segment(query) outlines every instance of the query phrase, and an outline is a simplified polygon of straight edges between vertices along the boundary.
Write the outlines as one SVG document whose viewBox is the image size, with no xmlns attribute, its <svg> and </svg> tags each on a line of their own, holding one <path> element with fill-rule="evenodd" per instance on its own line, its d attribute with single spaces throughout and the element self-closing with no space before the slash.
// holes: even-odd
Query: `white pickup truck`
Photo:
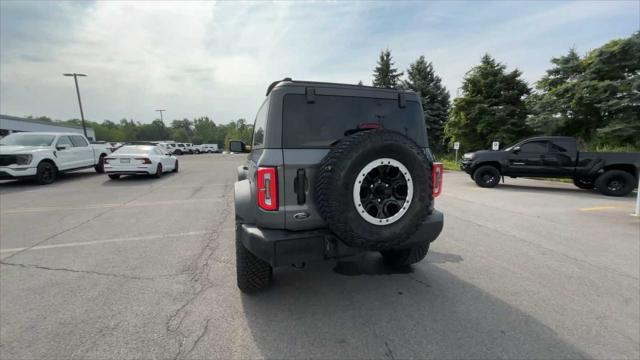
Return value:
<svg viewBox="0 0 640 360">
<path fill-rule="evenodd" d="M 111 153 L 106 144 L 92 144 L 82 135 L 75 133 L 20 132 L 11 134 L 0 140 L 0 180 L 34 178 L 40 184 L 48 184 L 54 182 L 59 173 L 94 167 L 97 173 L 104 173 L 103 162 L 104 157 Z"/>
</svg>

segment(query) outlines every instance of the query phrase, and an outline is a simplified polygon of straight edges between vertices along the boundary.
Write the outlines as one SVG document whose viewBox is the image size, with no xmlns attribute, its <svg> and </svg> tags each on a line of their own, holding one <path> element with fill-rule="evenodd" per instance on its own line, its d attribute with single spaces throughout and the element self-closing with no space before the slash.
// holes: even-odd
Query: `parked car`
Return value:
<svg viewBox="0 0 640 360">
<path fill-rule="evenodd" d="M 175 148 L 172 143 L 160 142 L 158 142 L 157 145 L 163 149 L 166 152 L 170 154 L 172 154 Z"/>
<path fill-rule="evenodd" d="M 178 158 L 164 151 L 160 146 L 146 145 L 125 145 L 106 158 L 104 164 L 105 171 L 111 179 L 118 179 L 122 175 L 152 175 L 157 178 L 161 177 L 164 172 L 178 172 L 179 168 Z"/>
<path fill-rule="evenodd" d="M 193 154 L 195 153 L 195 149 L 192 143 L 184 143 L 186 152 L 190 153 L 188 154 Z"/>
<path fill-rule="evenodd" d="M 241 291 L 249 293 L 265 289 L 270 285 L 274 267 L 304 267 L 308 262 L 348 257 L 367 251 L 378 251 L 391 266 L 403 267 L 421 261 L 427 254 L 430 243 L 437 238 L 443 227 L 443 214 L 434 209 L 434 199 L 442 189 L 442 165 L 435 163 L 428 147 L 426 127 L 420 97 L 412 91 L 375 88 L 363 86 L 285 80 L 272 83 L 255 119 L 253 141 L 246 165 L 239 167 L 235 190 L 237 284 Z M 248 148 L 241 141 L 230 141 L 229 147 L 232 152 L 240 152 Z"/>
<path fill-rule="evenodd" d="M 572 137 L 547 136 L 530 138 L 519 142 L 501 151 L 492 151 L 484 150 L 464 154 L 461 161 L 461 169 L 468 173 L 478 186 L 490 188 L 498 185 L 501 176 L 518 177 L 544 177 L 567 178 L 573 179 L 575 185 L 582 189 L 595 189 L 605 195 L 614 196 L 625 196 L 632 192 L 638 183 L 638 172 L 640 168 L 640 153 L 604 152 L 583 152 L 578 150 L 576 139 Z"/>
<path fill-rule="evenodd" d="M 201 150 L 202 152 L 211 153 L 220 153 L 221 151 L 221 149 L 219 149 L 218 144 L 202 144 L 201 146 Z"/>
<path fill-rule="evenodd" d="M 0 179 L 21 179 L 34 178 L 38 184 L 49 184 L 55 181 L 59 173 L 94 167 L 95 171 L 99 173 L 104 172 L 103 159 L 111 153 L 106 144 L 92 144 L 82 135 L 75 133 L 22 132 L 8 135 L 0 140 Z"/>
<path fill-rule="evenodd" d="M 188 151 L 184 143 L 175 143 L 175 148 L 173 152 L 173 154 L 178 155 L 182 155 L 186 153 L 188 153 Z"/>
</svg>

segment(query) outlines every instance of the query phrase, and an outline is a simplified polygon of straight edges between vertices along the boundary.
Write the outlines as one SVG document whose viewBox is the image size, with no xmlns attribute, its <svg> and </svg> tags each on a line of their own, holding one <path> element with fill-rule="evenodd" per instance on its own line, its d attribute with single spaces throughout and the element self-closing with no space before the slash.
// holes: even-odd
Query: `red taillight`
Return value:
<svg viewBox="0 0 640 360">
<path fill-rule="evenodd" d="M 135 160 L 139 160 L 143 162 L 143 164 L 150 164 L 152 163 L 150 159 L 148 158 L 135 158 Z"/>
<path fill-rule="evenodd" d="M 269 211 L 278 210 L 277 197 L 277 172 L 275 167 L 259 167 L 257 173 L 258 206 L 261 208 Z"/>
<path fill-rule="evenodd" d="M 439 196 L 442 192 L 443 178 L 443 163 L 433 163 L 432 168 L 432 193 L 434 198 Z"/>
</svg>

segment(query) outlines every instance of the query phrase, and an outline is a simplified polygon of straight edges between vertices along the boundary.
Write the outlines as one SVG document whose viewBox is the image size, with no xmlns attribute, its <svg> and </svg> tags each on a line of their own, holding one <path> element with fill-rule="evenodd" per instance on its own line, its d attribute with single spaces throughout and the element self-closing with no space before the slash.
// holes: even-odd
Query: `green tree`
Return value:
<svg viewBox="0 0 640 360">
<path fill-rule="evenodd" d="M 506 66 L 497 61 L 487 54 L 482 59 L 480 64 L 470 70 L 465 76 L 462 87 L 462 95 L 454 100 L 449 120 L 445 127 L 446 135 L 450 142 L 460 141 L 463 148 L 468 150 L 487 148 L 490 143 L 495 140 L 505 143 L 511 143 L 531 134 L 531 130 L 526 123 L 527 111 L 524 99 L 531 92 L 527 84 L 521 77 L 521 72 L 517 69 L 510 72 L 506 72 Z"/>
<path fill-rule="evenodd" d="M 373 86 L 377 87 L 388 88 L 397 88 L 399 84 L 399 79 L 403 74 L 402 72 L 398 73 L 396 68 L 393 67 L 394 63 L 392 60 L 391 52 L 388 48 L 380 53 L 376 68 L 374 69 L 373 78 Z"/>
<path fill-rule="evenodd" d="M 582 59 L 572 48 L 567 55 L 551 59 L 553 66 L 536 85 L 537 92 L 527 101 L 532 113 L 529 122 L 538 132 L 555 135 L 572 135 L 591 143 L 618 146 L 632 145 L 640 147 L 640 32 L 636 32 L 628 38 L 610 41 L 601 47 L 591 51 Z"/>
<path fill-rule="evenodd" d="M 445 150 L 444 127 L 448 119 L 448 115 L 450 107 L 450 94 L 442 84 L 440 77 L 436 75 L 431 62 L 427 62 L 424 56 L 420 56 L 414 63 L 412 63 L 407 71 L 407 80 L 402 82 L 402 87 L 416 92 L 421 96 L 422 101 L 430 148 L 437 152 L 441 152 Z"/>
</svg>

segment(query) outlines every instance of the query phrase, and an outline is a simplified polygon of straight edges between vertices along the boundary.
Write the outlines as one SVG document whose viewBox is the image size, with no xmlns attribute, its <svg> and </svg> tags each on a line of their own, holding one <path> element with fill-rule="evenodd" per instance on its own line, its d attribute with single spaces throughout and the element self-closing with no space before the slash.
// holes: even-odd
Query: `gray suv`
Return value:
<svg viewBox="0 0 640 360">
<path fill-rule="evenodd" d="M 402 267 L 421 261 L 426 255 L 430 244 L 442 232 L 443 214 L 434 209 L 434 199 L 441 191 L 442 165 L 435 162 L 428 146 L 423 111 L 419 96 L 410 91 L 374 88 L 366 86 L 300 81 L 285 79 L 271 84 L 256 117 L 252 144 L 246 165 L 238 167 L 238 180 L 235 185 L 236 241 L 237 284 L 241 291 L 249 293 L 265 289 L 271 284 L 274 267 L 301 267 L 312 261 L 350 257 L 366 251 L 379 251 L 389 265 Z M 239 152 L 245 148 L 243 143 L 232 141 L 229 147 Z"/>
</svg>

